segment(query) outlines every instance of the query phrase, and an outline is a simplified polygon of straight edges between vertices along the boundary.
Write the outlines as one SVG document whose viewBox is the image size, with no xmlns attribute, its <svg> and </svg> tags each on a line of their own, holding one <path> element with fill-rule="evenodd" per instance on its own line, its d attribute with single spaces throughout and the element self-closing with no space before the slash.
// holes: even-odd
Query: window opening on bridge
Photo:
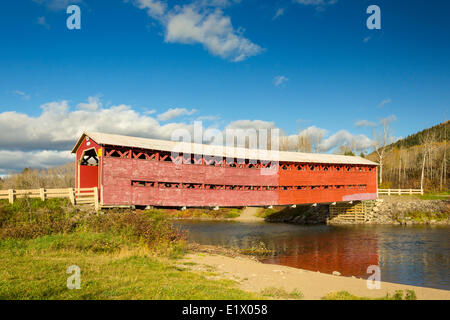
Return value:
<svg viewBox="0 0 450 320">
<path fill-rule="evenodd" d="M 251 169 L 270 168 L 279 167 L 280 170 L 292 170 L 301 171 L 305 170 L 316 171 L 333 171 L 333 167 L 338 172 L 342 170 L 348 172 L 356 171 L 361 172 L 373 172 L 373 166 L 366 166 L 323 164 L 317 164 L 282 162 L 277 162 L 264 160 L 244 159 L 224 159 L 220 157 L 196 154 L 185 154 L 181 153 L 174 157 L 170 152 L 135 148 L 127 148 L 115 146 L 105 146 L 105 157 L 126 158 L 130 159 L 149 160 L 165 162 L 172 162 L 176 164 L 197 164 L 222 167 L 240 168 Z M 91 160 L 90 165 L 95 165 Z"/>
<path fill-rule="evenodd" d="M 171 182 L 160 182 L 150 181 L 132 180 L 130 184 L 134 187 L 157 187 L 163 189 L 195 189 L 218 190 L 257 191 L 273 191 L 280 190 L 284 191 L 305 190 L 318 190 L 349 189 L 366 189 L 367 185 L 363 184 L 355 185 L 309 185 L 291 186 L 293 185 L 285 186 L 278 186 L 232 185 L 210 184 L 187 183 Z"/>
<path fill-rule="evenodd" d="M 96 150 L 94 148 L 92 149 L 91 149 L 84 151 L 82 156 L 80 160 L 80 165 L 85 166 L 98 166 L 99 162 L 99 161 Z"/>
</svg>

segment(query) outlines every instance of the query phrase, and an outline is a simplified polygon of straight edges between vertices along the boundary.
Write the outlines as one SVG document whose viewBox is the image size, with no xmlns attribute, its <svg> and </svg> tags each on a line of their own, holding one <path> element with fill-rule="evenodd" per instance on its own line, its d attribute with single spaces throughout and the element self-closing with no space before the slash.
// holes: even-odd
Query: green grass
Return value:
<svg viewBox="0 0 450 320">
<path fill-rule="evenodd" d="M 450 192 L 427 192 L 422 195 L 418 194 L 413 195 L 405 194 L 399 195 L 395 194 L 391 194 L 390 197 L 400 197 L 404 198 L 406 197 L 410 197 L 423 200 L 450 200 Z M 386 196 L 388 195 L 384 195 L 382 196 Z"/>
<path fill-rule="evenodd" d="M 198 274 L 176 265 L 179 258 L 186 252 L 185 235 L 174 227 L 164 210 L 131 211 L 127 210 L 112 210 L 97 215 L 87 212 L 82 212 L 73 207 L 66 201 L 58 199 L 45 201 L 24 198 L 18 200 L 12 205 L 4 201 L 0 201 L 0 299 L 256 299 L 260 296 L 237 289 L 236 282 L 228 280 L 213 280 L 207 279 L 208 274 Z M 78 265 L 81 270 L 81 290 L 69 290 L 66 286 L 69 275 L 65 272 L 70 265 Z"/>
<path fill-rule="evenodd" d="M 328 294 L 321 299 L 326 300 L 417 300 L 416 293 L 412 290 L 406 290 L 406 294 L 401 290 L 396 290 L 393 295 L 389 294 L 382 297 L 374 298 L 362 297 L 356 296 L 346 291 L 333 292 Z"/>
<path fill-rule="evenodd" d="M 278 299 L 300 299 L 304 298 L 302 292 L 296 289 L 290 292 L 288 292 L 284 289 L 282 288 L 270 287 L 262 290 L 261 293 L 263 296 Z"/>
<path fill-rule="evenodd" d="M 148 249 L 137 244 L 127 243 L 119 236 L 90 233 L 81 233 L 66 235 L 51 235 L 29 240 L 9 239 L 0 241 L 0 299 L 259 299 L 258 295 L 242 291 L 236 288 L 235 282 L 227 280 L 208 280 L 205 275 L 194 273 L 174 265 L 175 261 L 154 257 Z M 81 270 L 81 289 L 69 290 L 66 285 L 67 279 L 70 275 L 65 272 L 70 265 L 78 265 Z"/>
<path fill-rule="evenodd" d="M 424 200 L 450 200 L 450 192 L 435 192 L 437 193 L 432 192 L 428 192 L 423 195 L 417 195 L 418 198 Z"/>
<path fill-rule="evenodd" d="M 449 215 L 448 213 L 440 212 L 425 212 L 415 211 L 405 212 L 404 217 L 406 218 L 408 217 L 415 221 L 420 222 L 429 221 L 433 220 L 440 221 L 448 219 Z"/>
</svg>

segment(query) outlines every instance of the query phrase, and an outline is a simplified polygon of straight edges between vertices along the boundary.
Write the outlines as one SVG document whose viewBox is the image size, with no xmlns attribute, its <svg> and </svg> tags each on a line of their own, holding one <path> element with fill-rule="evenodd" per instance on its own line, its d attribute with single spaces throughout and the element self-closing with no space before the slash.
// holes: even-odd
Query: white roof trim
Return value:
<svg viewBox="0 0 450 320">
<path fill-rule="evenodd" d="M 241 148 L 201 144 L 185 142 L 179 142 L 127 136 L 94 132 L 84 132 L 71 152 L 75 153 L 84 137 L 87 136 L 94 140 L 97 144 L 130 147 L 165 151 L 172 152 L 181 152 L 195 154 L 200 154 L 218 157 L 249 159 L 268 161 L 280 161 L 310 163 L 349 164 L 378 165 L 378 164 L 358 156 L 348 156 L 328 154 L 304 153 L 295 152 L 277 151 Z"/>
</svg>

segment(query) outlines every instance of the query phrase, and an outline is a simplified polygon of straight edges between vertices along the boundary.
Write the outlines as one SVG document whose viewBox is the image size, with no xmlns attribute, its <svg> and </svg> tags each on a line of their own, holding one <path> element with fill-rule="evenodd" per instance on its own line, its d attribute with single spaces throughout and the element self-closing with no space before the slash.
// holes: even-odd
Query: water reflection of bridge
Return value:
<svg viewBox="0 0 450 320">
<path fill-rule="evenodd" d="M 371 265 L 378 265 L 379 260 L 378 245 L 378 241 L 376 237 L 369 237 L 358 239 L 348 237 L 344 234 L 338 234 L 331 237 L 328 234 L 305 237 L 301 239 L 297 238 L 286 239 L 282 242 L 282 246 L 287 249 L 285 252 L 268 258 L 263 260 L 264 262 L 285 265 L 313 271 L 318 271 L 326 273 L 330 273 L 337 271 L 346 276 L 367 276 L 367 267 Z"/>
<path fill-rule="evenodd" d="M 297 236 L 290 234 L 265 234 L 258 231 L 231 235 L 225 232 L 220 232 L 212 234 L 204 233 L 195 236 L 195 241 L 201 243 L 211 243 L 211 236 L 214 236 L 214 244 L 226 247 L 237 247 L 244 248 L 259 247 L 261 243 L 274 252 L 272 256 L 262 259 L 263 262 L 284 265 L 314 271 L 329 273 L 339 271 L 342 275 L 351 276 L 366 277 L 367 266 L 379 264 L 379 250 L 377 234 L 368 230 L 360 231 L 357 236 L 350 235 L 347 228 L 333 232 L 315 232 L 306 232 Z"/>
<path fill-rule="evenodd" d="M 262 241 L 268 249 L 274 250 L 277 254 L 266 258 L 263 262 L 285 265 L 315 271 L 330 273 L 337 271 L 346 276 L 354 276 L 367 278 L 366 270 L 369 265 L 379 265 L 381 269 L 382 281 L 392 282 L 431 287 L 450 290 L 450 253 L 449 228 L 378 226 L 306 226 L 283 224 L 247 223 L 192 223 L 184 225 L 191 231 L 190 236 L 192 240 L 199 243 L 243 248 L 256 247 Z"/>
</svg>

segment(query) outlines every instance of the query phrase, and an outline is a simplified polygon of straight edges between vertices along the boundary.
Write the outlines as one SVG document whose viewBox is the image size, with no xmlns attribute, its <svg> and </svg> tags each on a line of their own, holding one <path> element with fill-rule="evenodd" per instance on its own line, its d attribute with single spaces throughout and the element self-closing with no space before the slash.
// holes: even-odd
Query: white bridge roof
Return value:
<svg viewBox="0 0 450 320">
<path fill-rule="evenodd" d="M 84 132 L 77 142 L 72 151 L 74 154 L 86 135 L 100 145 L 120 146 L 174 152 L 180 152 L 194 154 L 200 154 L 209 156 L 269 161 L 284 161 L 289 162 L 312 163 L 345 164 L 377 165 L 379 164 L 358 156 L 349 156 L 329 154 L 307 153 L 280 151 L 253 149 L 212 145 L 185 142 L 181 142 L 144 138 L 94 132 Z"/>
</svg>

